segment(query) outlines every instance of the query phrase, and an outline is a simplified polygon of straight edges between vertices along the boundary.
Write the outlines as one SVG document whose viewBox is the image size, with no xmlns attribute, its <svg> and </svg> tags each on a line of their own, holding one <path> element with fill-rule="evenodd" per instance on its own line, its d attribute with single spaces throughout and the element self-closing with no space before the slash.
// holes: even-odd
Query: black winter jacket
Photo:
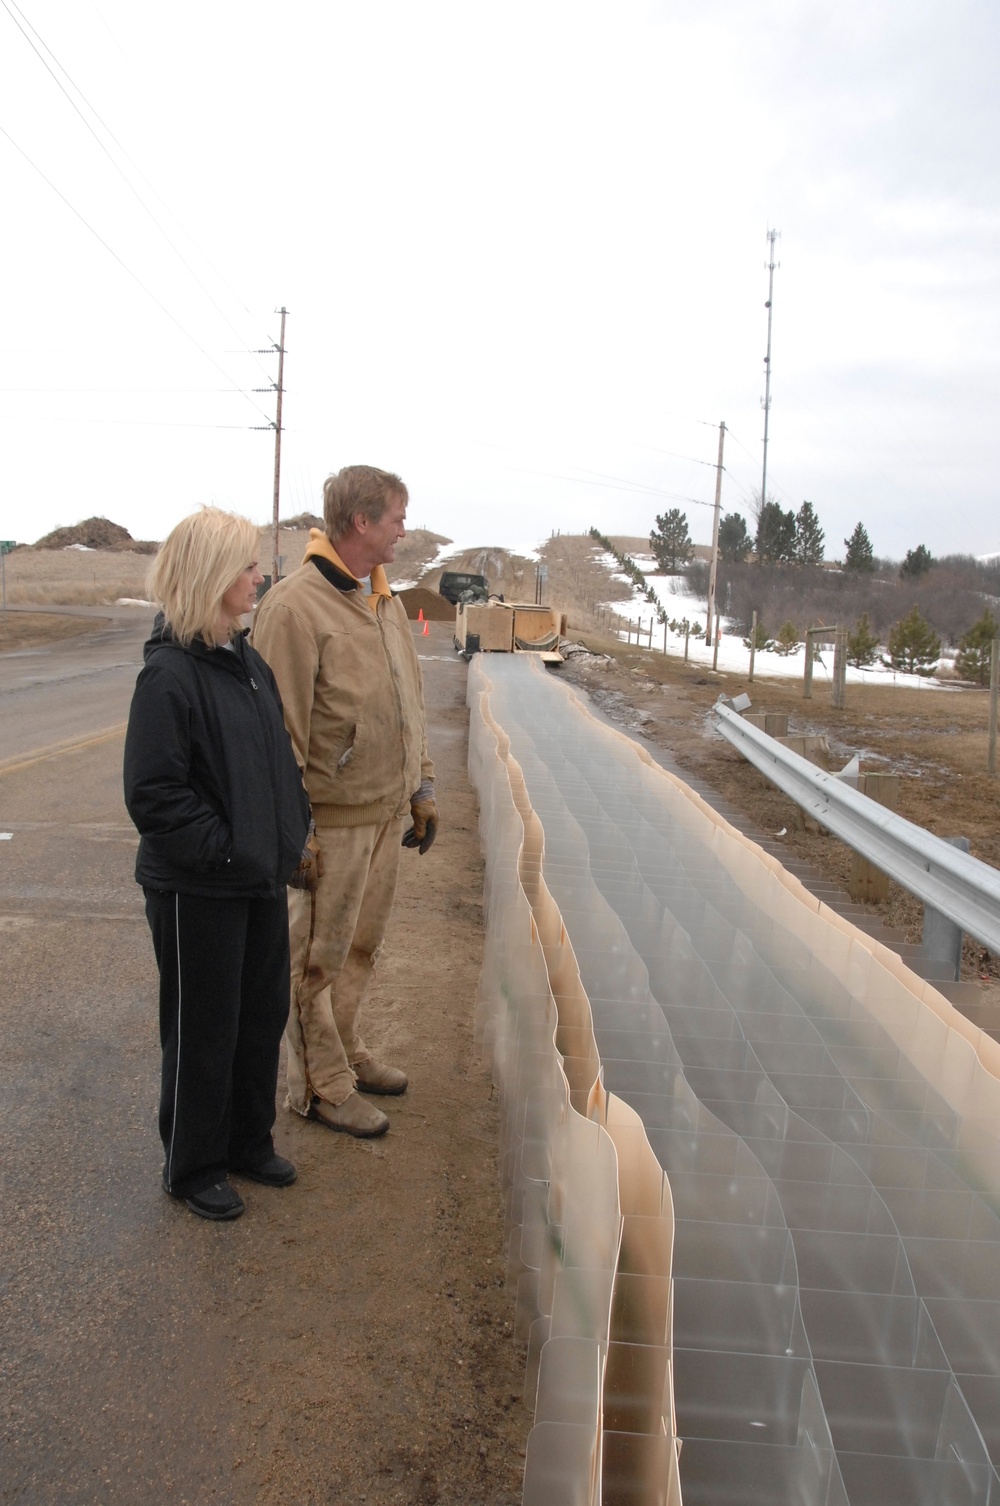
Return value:
<svg viewBox="0 0 1000 1506">
<path fill-rule="evenodd" d="M 209 648 L 199 639 L 186 649 L 174 640 L 159 616 L 144 650 L 145 664 L 136 683 L 125 742 L 124 777 L 126 807 L 141 836 L 134 875 L 141 885 L 154 889 L 219 898 L 260 898 L 276 896 L 297 866 L 307 834 L 310 807 L 284 724 L 280 697 L 270 667 L 240 635 L 233 649 Z"/>
</svg>

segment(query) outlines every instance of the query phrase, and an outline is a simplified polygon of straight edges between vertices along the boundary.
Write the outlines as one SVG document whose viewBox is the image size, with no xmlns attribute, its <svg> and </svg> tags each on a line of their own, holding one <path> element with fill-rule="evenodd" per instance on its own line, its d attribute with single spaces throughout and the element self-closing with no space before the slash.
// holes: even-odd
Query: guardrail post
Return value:
<svg viewBox="0 0 1000 1506">
<path fill-rule="evenodd" d="M 922 935 L 922 945 L 928 956 L 948 967 L 948 978 L 956 981 L 960 979 L 963 933 L 960 927 L 940 912 L 925 904 Z M 964 837 L 951 837 L 942 839 L 967 854 L 970 850 L 969 840 Z"/>
<path fill-rule="evenodd" d="M 849 884 L 849 897 L 856 902 L 883 902 L 888 898 L 889 876 L 857 852 L 853 852 L 852 857 Z M 858 791 L 893 812 L 897 809 L 901 780 L 900 775 L 889 773 L 870 773 L 859 776 Z"/>
<path fill-rule="evenodd" d="M 773 737 L 788 738 L 788 714 L 779 712 L 743 712 L 743 720 L 757 727 L 769 736 Z"/>
</svg>

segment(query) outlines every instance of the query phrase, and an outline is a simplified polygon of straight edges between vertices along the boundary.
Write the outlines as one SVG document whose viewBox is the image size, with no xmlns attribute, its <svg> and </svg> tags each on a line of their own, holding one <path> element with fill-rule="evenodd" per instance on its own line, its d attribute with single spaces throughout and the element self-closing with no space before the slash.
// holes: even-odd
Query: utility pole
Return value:
<svg viewBox="0 0 1000 1506">
<path fill-rule="evenodd" d="M 283 305 L 280 311 L 281 321 L 279 342 L 267 350 L 258 350 L 253 353 L 271 355 L 276 349 L 279 357 L 277 382 L 269 388 L 251 390 L 262 393 L 272 391 L 277 392 L 276 417 L 273 424 L 250 426 L 259 430 L 273 429 L 275 434 L 274 482 L 273 491 L 272 581 L 276 583 L 280 576 L 279 532 L 280 459 L 281 447 L 283 384 L 283 368 L 285 349 L 284 339 L 287 311 Z"/>
<path fill-rule="evenodd" d="M 773 283 L 773 276 L 776 265 L 774 258 L 774 245 L 779 232 L 770 228 L 766 236 L 769 243 L 769 262 L 765 264 L 769 272 L 768 300 L 765 306 L 768 312 L 767 327 L 767 352 L 765 358 L 765 395 L 763 401 L 764 416 L 763 461 L 760 505 L 762 510 L 766 503 L 767 498 L 766 489 L 767 461 L 770 397 Z"/>
<path fill-rule="evenodd" d="M 713 635 L 713 622 L 716 616 L 715 605 L 719 540 L 721 493 L 724 440 L 726 426 L 723 420 L 720 425 L 713 526 L 712 548 L 708 594 L 708 606 L 706 630 L 706 645 L 711 646 Z"/>
<path fill-rule="evenodd" d="M 278 351 L 279 356 L 275 429 L 275 445 L 273 511 L 272 585 L 280 578 L 279 548 L 279 505 L 280 483 L 280 462 L 282 423 L 283 377 L 283 366 L 285 350 L 285 326 L 287 311 L 283 305 L 280 311 L 281 321 Z"/>
</svg>

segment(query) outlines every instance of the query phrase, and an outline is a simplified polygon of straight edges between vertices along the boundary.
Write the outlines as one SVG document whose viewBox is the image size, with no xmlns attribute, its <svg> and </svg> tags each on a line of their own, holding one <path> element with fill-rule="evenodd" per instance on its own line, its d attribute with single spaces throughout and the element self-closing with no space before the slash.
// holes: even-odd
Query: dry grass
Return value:
<svg viewBox="0 0 1000 1506">
<path fill-rule="evenodd" d="M 151 562 L 150 557 L 115 551 L 45 550 L 21 548 L 5 557 L 6 598 L 9 604 L 58 605 L 106 604 L 123 597 L 145 598 L 145 578 Z"/>
<path fill-rule="evenodd" d="M 19 649 L 32 644 L 53 641 L 94 631 L 104 625 L 104 620 L 98 617 L 76 617 L 16 610 L 0 612 L 0 652 Z"/>
</svg>

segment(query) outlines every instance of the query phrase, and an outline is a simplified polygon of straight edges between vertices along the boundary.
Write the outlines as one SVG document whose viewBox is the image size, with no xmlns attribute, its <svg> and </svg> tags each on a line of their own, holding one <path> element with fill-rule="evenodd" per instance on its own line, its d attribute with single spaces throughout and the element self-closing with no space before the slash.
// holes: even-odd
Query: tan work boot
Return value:
<svg viewBox="0 0 1000 1506">
<path fill-rule="evenodd" d="M 373 1057 L 350 1065 L 356 1076 L 356 1088 L 362 1092 L 380 1095 L 398 1095 L 403 1093 L 408 1085 L 408 1078 L 401 1070 L 378 1062 Z"/>
<path fill-rule="evenodd" d="M 369 1138 L 383 1134 L 389 1129 L 389 1119 L 383 1112 L 361 1098 L 357 1092 L 352 1091 L 344 1102 L 336 1106 L 320 1099 L 314 1100 L 307 1116 L 331 1129 L 345 1132 L 356 1137 Z"/>
</svg>

